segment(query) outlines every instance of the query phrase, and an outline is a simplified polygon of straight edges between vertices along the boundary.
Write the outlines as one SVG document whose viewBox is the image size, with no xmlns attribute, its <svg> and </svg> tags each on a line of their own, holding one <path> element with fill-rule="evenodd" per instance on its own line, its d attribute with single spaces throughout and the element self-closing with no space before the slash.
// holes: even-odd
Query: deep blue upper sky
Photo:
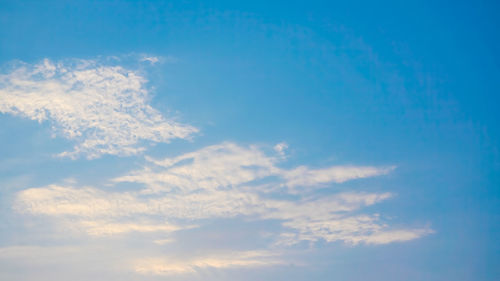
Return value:
<svg viewBox="0 0 500 281">
<path fill-rule="evenodd" d="M 112 56 L 121 57 L 125 68 L 137 68 L 146 78 L 151 97 L 150 104 L 164 115 L 174 114 L 179 122 L 192 125 L 200 130 L 189 141 L 178 140 L 149 147 L 145 154 L 154 158 L 172 157 L 224 142 L 264 146 L 284 142 L 288 145 L 288 160 L 282 167 L 291 168 L 304 165 L 317 169 L 333 165 L 398 166 L 387 176 L 338 185 L 339 191 L 391 192 L 395 196 L 372 210 L 392 218 L 390 225 L 428 227 L 433 233 L 410 241 L 380 245 L 347 245 L 322 241 L 312 248 L 294 249 L 316 265 L 308 267 L 268 267 L 247 272 L 236 270 L 221 278 L 271 280 L 498 280 L 500 276 L 500 141 L 500 123 L 499 104 L 500 70 L 499 5 L 493 1 L 350 1 L 305 1 L 301 3 L 258 1 L 0 1 L 0 63 L 3 74 L 8 73 L 17 60 L 32 66 L 46 58 L 56 62 L 70 59 L 105 60 Z M 0 115 L 0 197 L 1 209 L 10 214 L 16 193 L 27 188 L 42 187 L 71 177 L 85 185 L 99 186 L 99 181 L 138 169 L 143 156 L 109 156 L 88 160 L 83 157 L 76 160 L 48 157 L 74 146 L 63 138 L 52 138 L 49 123 L 38 123 L 5 113 Z M 0 247 L 45 244 L 36 239 L 36 234 L 16 225 L 13 215 L 0 215 L 6 226 L 0 228 Z M 144 55 L 163 57 L 167 62 L 145 66 L 132 61 Z M 28 275 L 16 274 L 27 270 L 20 262 L 13 271 L 14 280 L 30 280 Z M 214 228 L 228 229 L 228 233 L 239 233 L 231 222 L 216 222 Z M 235 235 L 235 241 L 252 244 L 252 239 Z"/>
</svg>

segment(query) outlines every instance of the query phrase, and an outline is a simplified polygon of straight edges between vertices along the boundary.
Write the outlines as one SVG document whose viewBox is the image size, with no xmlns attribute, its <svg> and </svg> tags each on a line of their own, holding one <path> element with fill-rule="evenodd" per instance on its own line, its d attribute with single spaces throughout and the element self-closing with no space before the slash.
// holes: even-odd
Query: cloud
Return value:
<svg viewBox="0 0 500 281">
<path fill-rule="evenodd" d="M 381 244 L 415 239 L 429 233 L 428 229 L 395 229 L 386 224 L 378 214 L 362 213 L 363 208 L 379 203 L 392 197 L 392 193 L 347 192 L 319 195 L 306 188 L 320 183 L 339 182 L 389 173 L 393 168 L 381 168 L 362 166 L 337 166 L 314 170 L 304 166 L 289 170 L 278 167 L 278 158 L 268 155 L 257 146 L 244 147 L 233 143 L 222 143 L 175 157 L 158 160 L 150 159 L 144 168 L 113 179 L 112 183 L 129 182 L 139 183 L 135 190 L 117 192 L 106 191 L 95 187 L 79 187 L 69 182 L 65 186 L 53 185 L 23 190 L 16 197 L 15 208 L 21 213 L 44 216 L 58 220 L 69 229 L 82 230 L 91 236 L 101 236 L 123 234 L 131 232 L 172 232 L 193 227 L 207 222 L 206 220 L 233 218 L 238 216 L 261 220 L 279 220 L 284 230 L 276 238 L 276 245 L 289 245 L 305 241 L 313 242 L 323 240 L 328 242 L 341 241 L 350 244 Z M 307 189 L 297 190 L 288 188 L 299 184 Z"/>
<path fill-rule="evenodd" d="M 383 244 L 406 241 L 418 238 L 432 232 L 429 228 L 411 229 L 393 229 L 381 221 L 379 214 L 355 214 L 364 207 L 376 204 L 392 197 L 392 193 L 360 193 L 346 192 L 311 200 L 303 200 L 296 202 L 275 202 L 271 212 L 264 214 L 264 218 L 271 218 L 283 220 L 283 225 L 294 232 L 283 232 L 275 244 L 282 245 L 292 245 L 302 241 L 315 242 L 321 240 L 328 242 L 341 241 L 345 243 L 355 245 L 360 243 L 369 244 Z"/>
<path fill-rule="evenodd" d="M 178 226 L 164 221 L 153 220 L 147 217 L 161 213 L 161 202 L 157 200 L 142 200 L 132 193 L 112 193 L 89 187 L 81 188 L 53 185 L 41 188 L 34 188 L 21 191 L 17 196 L 17 201 L 13 208 L 22 213 L 42 215 L 55 218 L 59 226 L 78 232 L 82 231 L 92 236 L 106 236 L 134 232 L 172 232 L 182 228 Z"/>
<path fill-rule="evenodd" d="M 315 186 L 331 182 L 340 183 L 350 180 L 356 179 L 385 175 L 395 169 L 395 166 L 387 167 L 355 166 L 334 166 L 323 169 L 312 170 L 304 166 L 297 167 L 299 168 L 283 172 L 283 176 L 287 181 L 287 185 L 291 187 L 302 186 Z"/>
<path fill-rule="evenodd" d="M 72 187 L 49 187 L 28 189 L 18 194 L 16 209 L 27 214 L 50 216 L 67 229 L 78 231 L 82 230 L 92 236 L 105 236 L 135 232 L 170 232 L 193 227 L 193 221 L 208 219 L 227 218 L 243 215 L 261 219 L 277 219 L 283 222 L 283 226 L 292 232 L 278 238 L 277 244 L 293 244 L 303 241 L 317 241 L 322 239 L 328 242 L 339 241 L 354 244 L 361 243 L 374 244 L 382 241 L 381 232 L 389 227 L 378 222 L 378 216 L 370 215 L 357 216 L 351 213 L 364 207 L 375 204 L 391 197 L 390 193 L 339 193 L 326 197 L 296 201 L 259 198 L 256 194 L 241 194 L 225 191 L 213 191 L 208 193 L 167 195 L 157 196 L 153 198 L 142 198 L 139 193 L 124 194 L 118 198 L 115 193 L 97 191 L 97 189 L 89 188 L 82 190 Z M 399 238 L 399 234 L 409 237 L 411 230 L 403 232 L 394 232 L 391 240 L 387 236 L 384 241 L 405 241 L 417 238 L 425 234 L 419 229 L 411 239 Z M 176 221 L 177 225 L 172 224 L 167 221 Z M 36 195 L 40 193 L 46 194 L 43 197 Z"/>
<path fill-rule="evenodd" d="M 147 184 L 148 189 L 152 192 L 166 191 L 174 189 L 179 189 L 187 191 L 199 189 L 212 190 L 218 188 L 235 186 L 279 173 L 279 169 L 274 165 L 278 159 L 267 156 L 255 146 L 246 147 L 242 147 L 235 144 L 226 142 L 218 145 L 209 146 L 197 151 L 185 154 L 177 157 L 160 160 L 155 160 L 151 158 L 147 158 L 151 165 L 146 166 L 144 169 L 132 172 L 125 176 L 114 179 L 115 182 L 135 182 Z"/>
<path fill-rule="evenodd" d="M 73 150 L 60 153 L 59 156 L 75 158 L 82 155 L 92 159 L 107 154 L 124 156 L 138 154 L 145 150 L 144 141 L 155 142 L 168 142 L 174 138 L 187 139 L 198 130 L 191 126 L 182 124 L 167 118 L 148 104 L 149 93 L 145 86 L 146 80 L 140 73 L 120 66 L 104 65 L 95 60 L 79 60 L 60 62 L 54 62 L 46 59 L 42 62 L 32 65 L 23 63 L 0 77 L 0 112 L 32 119 L 39 122 L 50 121 L 54 134 L 72 140 L 75 144 Z"/>
<path fill-rule="evenodd" d="M 279 185 L 291 188 L 298 187 L 313 187 L 330 183 L 340 183 L 356 179 L 385 175 L 394 170 L 395 166 L 385 167 L 363 166 L 333 166 L 321 169 L 313 169 L 303 166 L 290 170 L 282 169 L 277 164 L 284 158 L 266 155 L 258 146 L 243 147 L 228 141 L 221 144 L 206 147 L 200 150 L 182 155 L 177 157 L 158 160 L 146 158 L 152 165 L 146 167 L 142 170 L 134 171 L 125 176 L 114 179 L 115 182 L 134 182 L 146 184 L 150 192 L 168 191 L 176 188 L 184 190 L 203 189 L 210 189 L 240 185 L 273 176 L 280 178 Z M 283 143 L 277 145 L 283 149 Z"/>
<path fill-rule="evenodd" d="M 145 258 L 134 261 L 133 268 L 138 273 L 148 275 L 172 275 L 190 273 L 194 273 L 200 270 L 207 268 L 226 269 L 224 268 L 247 267 L 256 267 L 278 265 L 284 263 L 276 257 L 278 256 L 275 252 L 267 251 L 240 251 L 238 252 L 221 253 L 198 257 L 185 259 L 177 257 L 173 258 L 158 257 L 160 258 Z"/>
<path fill-rule="evenodd" d="M 154 64 L 160 61 L 160 59 L 158 57 L 154 56 L 143 56 L 141 59 L 141 61 L 147 61 L 151 63 L 152 64 Z"/>
<path fill-rule="evenodd" d="M 84 220 L 79 222 L 79 224 L 89 235 L 94 236 L 107 236 L 131 232 L 172 232 L 181 229 L 181 227 L 166 223 L 152 222 L 148 223 L 140 222 L 136 222 L 120 223 L 104 221 L 96 220 Z"/>
<path fill-rule="evenodd" d="M 365 237 L 360 237 L 352 240 L 353 244 L 357 244 L 361 241 L 367 244 L 386 244 L 394 242 L 402 242 L 411 240 L 419 238 L 426 235 L 434 233 L 433 229 L 427 228 L 421 228 L 419 229 L 405 229 L 395 230 L 381 231 L 377 232 Z"/>
<path fill-rule="evenodd" d="M 138 192 L 107 192 L 91 187 L 77 188 L 79 187 L 50 185 L 45 187 L 27 189 L 18 193 L 14 208 L 22 213 L 43 215 L 53 217 L 62 217 L 87 219 L 95 219 L 120 220 L 134 217 L 136 221 L 139 215 L 144 217 L 161 215 L 168 218 L 199 219 L 218 217 L 232 217 L 241 214 L 253 213 L 252 206 L 258 206 L 258 199 L 256 195 L 237 192 L 221 191 L 172 194 L 151 197 L 142 195 Z"/>
<path fill-rule="evenodd" d="M 153 249 L 144 249 L 130 247 L 135 242 L 128 240 L 120 242 L 106 240 L 101 243 L 94 241 L 83 242 L 82 245 L 35 246 L 31 245 L 23 246 L 0 247 L 0 276 L 7 280 L 58 280 L 62 279 L 79 280 L 109 280 L 115 278 L 122 280 L 157 280 L 153 277 L 183 277 L 181 275 L 201 273 L 208 270 L 217 270 L 251 268 L 275 266 L 284 264 L 280 252 L 265 250 L 221 250 L 187 254 L 183 253 L 162 253 Z"/>
<path fill-rule="evenodd" d="M 154 65 L 158 63 L 175 63 L 179 61 L 179 59 L 173 56 L 154 56 L 146 54 L 141 54 L 143 55 L 139 55 L 139 61 L 142 62 L 147 62 L 151 64 L 152 65 Z"/>
<path fill-rule="evenodd" d="M 276 144 L 273 148 L 281 157 L 285 157 L 286 155 L 286 151 L 288 148 L 288 144 L 284 142 L 283 142 Z"/>
<path fill-rule="evenodd" d="M 345 216 L 337 215 L 331 215 L 328 219 L 296 218 L 284 224 L 286 226 L 299 231 L 293 232 L 283 233 L 277 243 L 279 245 L 292 245 L 302 241 L 306 241 L 315 242 L 321 239 L 327 242 L 342 241 L 345 243 L 353 245 L 361 244 L 387 244 L 395 242 L 402 242 L 416 239 L 434 232 L 427 227 L 414 229 L 392 229 L 385 224 L 381 223 L 378 214 L 370 215 L 362 215 Z"/>
</svg>

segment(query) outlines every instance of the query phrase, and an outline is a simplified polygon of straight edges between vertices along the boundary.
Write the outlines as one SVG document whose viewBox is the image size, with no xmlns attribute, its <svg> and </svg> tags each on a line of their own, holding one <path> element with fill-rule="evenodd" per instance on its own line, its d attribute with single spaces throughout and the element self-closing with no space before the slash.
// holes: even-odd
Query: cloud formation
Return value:
<svg viewBox="0 0 500 281">
<path fill-rule="evenodd" d="M 194 273 L 198 270 L 206 268 L 213 268 L 220 269 L 240 267 L 251 267 L 270 266 L 282 264 L 282 262 L 275 252 L 267 251 L 235 251 L 237 252 L 220 253 L 204 256 L 186 259 L 158 257 L 156 258 L 147 258 L 134 261 L 133 266 L 135 272 L 146 275 L 174 275 L 179 274 Z"/>
<path fill-rule="evenodd" d="M 331 182 L 340 183 L 354 179 L 364 178 L 388 174 L 391 171 L 395 169 L 395 167 L 381 167 L 383 168 L 366 166 L 336 166 L 320 169 L 312 170 L 304 166 L 301 166 L 296 169 L 284 172 L 283 175 L 287 180 L 287 185 L 291 187 L 300 186 L 315 186 Z"/>
<path fill-rule="evenodd" d="M 172 158 L 157 160 L 148 157 L 147 159 L 151 164 L 140 170 L 132 172 L 128 175 L 114 179 L 115 182 L 135 182 L 145 184 L 149 192 L 153 193 L 175 189 L 190 190 L 202 188 L 211 189 L 235 186 L 274 176 L 280 179 L 273 187 L 286 187 L 292 192 L 292 188 L 301 187 L 320 187 L 330 183 L 340 183 L 351 180 L 385 175 L 396 168 L 394 166 L 386 167 L 362 166 L 333 166 L 321 169 L 313 169 L 303 166 L 289 170 L 280 168 L 277 164 L 283 160 L 281 151 L 277 151 L 279 155 L 268 155 L 256 146 L 243 147 L 228 141 L 221 144 L 206 147 L 200 150 Z"/>
<path fill-rule="evenodd" d="M 37 64 L 21 64 L 5 74 L 0 75 L 0 112 L 32 119 L 39 122 L 50 121 L 54 134 L 74 141 L 75 145 L 72 151 L 61 152 L 60 156 L 75 158 L 82 155 L 92 159 L 107 154 L 124 156 L 138 154 L 145 149 L 144 141 L 157 142 L 168 142 L 174 138 L 186 139 L 198 130 L 191 126 L 182 124 L 167 118 L 148 104 L 149 94 L 145 87 L 146 79 L 137 72 L 118 66 L 104 65 L 95 60 L 77 60 L 61 62 L 54 62 L 47 59 Z"/>
<path fill-rule="evenodd" d="M 186 274 L 211 269 L 282 265 L 287 257 L 276 255 L 301 244 L 313 246 L 317 242 L 339 242 L 351 245 L 366 244 L 384 244 L 413 240 L 433 232 L 429 227 L 393 227 L 384 216 L 367 208 L 395 197 L 392 192 L 348 191 L 335 188 L 350 181 L 387 175 L 395 170 L 395 166 L 338 165 L 316 168 L 301 165 L 284 169 L 287 158 L 288 143 L 282 142 L 272 147 L 252 145 L 245 146 L 230 142 L 224 142 L 177 156 L 157 159 L 147 156 L 145 164 L 120 176 L 94 186 L 82 186 L 74 179 L 62 183 L 21 190 L 15 196 L 13 207 L 17 212 L 42 222 L 50 237 L 66 237 L 111 251 L 117 244 L 133 241 L 142 248 L 124 248 L 125 257 L 117 252 L 114 266 L 120 270 L 125 266 L 140 277 Z M 0 76 L 0 112 L 51 124 L 54 134 L 75 142 L 74 150 L 62 152 L 59 156 L 96 158 L 106 154 L 123 156 L 139 154 L 146 149 L 147 142 L 167 142 L 174 138 L 187 139 L 198 129 L 167 118 L 148 104 L 149 94 L 145 86 L 146 81 L 138 72 L 89 60 L 54 62 L 46 60 L 36 65 L 23 64 Z M 252 237 L 266 242 L 258 247 L 247 246 L 236 249 L 197 249 L 184 256 L 166 255 L 160 250 L 177 244 L 188 245 L 193 242 L 189 236 L 175 236 L 179 233 L 188 234 L 218 222 L 237 218 L 238 223 L 247 224 L 257 221 L 273 225 Z M 68 250 L 86 256 L 85 247 L 72 246 L 45 248 L 37 246 L 15 247 L 0 248 L 0 259 L 24 259 L 12 254 L 17 250 L 28 256 L 40 256 L 43 265 L 44 252 L 53 251 L 54 257 L 62 258 Z M 154 64 L 160 60 L 154 57 L 145 57 L 141 60 Z M 231 238 L 231 233 L 221 233 L 225 237 Z M 128 188 L 122 190 L 125 182 Z"/>
<path fill-rule="evenodd" d="M 392 193 L 340 192 L 323 195 L 316 194 L 310 187 L 318 184 L 337 183 L 355 179 L 387 174 L 392 168 L 341 166 L 329 167 L 316 170 L 303 167 L 289 170 L 278 167 L 279 156 L 268 155 L 257 146 L 244 147 L 233 143 L 222 143 L 176 157 L 159 160 L 150 159 L 144 168 L 112 180 L 113 183 L 132 182 L 140 184 L 134 191 L 105 191 L 96 187 L 85 187 L 52 185 L 44 187 L 27 189 L 18 194 L 15 207 L 20 212 L 35 215 L 42 215 L 53 218 L 69 228 L 83 231 L 93 236 L 121 234 L 131 232 L 170 232 L 193 227 L 204 220 L 230 218 L 239 216 L 262 220 L 279 220 L 285 232 L 278 233 L 275 239 L 275 245 L 289 245 L 305 241 L 313 242 L 323 240 L 328 242 L 341 241 L 351 244 L 383 244 L 414 239 L 430 233 L 430 229 L 395 229 L 384 223 L 379 214 L 362 214 L 362 208 L 379 203 L 392 197 Z M 305 189 L 296 190 L 298 183 Z M 293 173 L 293 182 L 288 176 Z"/>
</svg>

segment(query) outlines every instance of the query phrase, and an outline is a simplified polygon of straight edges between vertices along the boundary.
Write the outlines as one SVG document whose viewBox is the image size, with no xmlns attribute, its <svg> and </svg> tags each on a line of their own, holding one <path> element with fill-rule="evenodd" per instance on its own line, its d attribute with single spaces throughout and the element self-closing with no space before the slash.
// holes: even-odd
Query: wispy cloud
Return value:
<svg viewBox="0 0 500 281">
<path fill-rule="evenodd" d="M 282 157 L 285 157 L 286 155 L 286 151 L 288 148 L 288 144 L 286 142 L 282 142 L 277 144 L 272 148 Z"/>
<path fill-rule="evenodd" d="M 158 160 L 146 158 L 153 165 L 148 165 L 142 170 L 134 171 L 125 176 L 113 180 L 117 182 L 136 182 L 146 184 L 150 192 L 167 191 L 173 189 L 191 190 L 196 189 L 211 189 L 230 186 L 236 186 L 272 176 L 281 178 L 275 186 L 285 186 L 289 188 L 302 187 L 315 187 L 330 183 L 340 183 L 356 179 L 385 175 L 394 170 L 395 166 L 385 167 L 363 166 L 335 166 L 319 169 L 313 169 L 303 166 L 289 170 L 280 168 L 277 164 L 283 160 L 282 155 L 285 146 L 282 142 L 273 148 L 279 147 L 278 155 L 268 155 L 256 146 L 243 147 L 233 143 L 226 142 L 221 144 L 206 147 L 200 150 L 182 155 L 177 157 Z"/>
<path fill-rule="evenodd" d="M 145 258 L 134 261 L 133 266 L 134 269 L 137 273 L 151 275 L 172 275 L 189 273 L 193 273 L 206 268 L 213 268 L 220 269 L 242 267 L 255 267 L 279 265 L 283 263 L 276 252 L 266 251 L 239 251 L 235 252 L 219 253 L 198 257 L 183 259 L 178 257 L 174 258 L 156 257 L 158 258 Z"/>
<path fill-rule="evenodd" d="M 154 64 L 160 61 L 160 58 L 159 58 L 155 56 L 143 56 L 141 59 L 141 61 L 146 62 L 146 61 L 152 63 L 150 64 Z"/>
<path fill-rule="evenodd" d="M 295 169 L 283 172 L 282 175 L 287 180 L 287 184 L 289 187 L 304 186 L 315 186 L 331 182 L 340 183 L 350 180 L 371 177 L 385 175 L 395 169 L 395 166 L 387 167 L 357 166 L 334 166 L 322 169 L 318 169 L 314 170 L 304 166 L 302 166 Z"/>
<path fill-rule="evenodd" d="M 412 229 L 403 229 L 382 231 L 378 231 L 368 236 L 364 237 L 359 237 L 351 241 L 354 244 L 361 242 L 368 244 L 386 244 L 394 242 L 402 242 L 411 240 L 419 238 L 426 235 L 434 233 L 434 230 L 427 227 L 426 228 Z"/>
<path fill-rule="evenodd" d="M 379 203 L 392 197 L 392 193 L 343 192 L 320 196 L 307 188 L 318 183 L 337 183 L 364 177 L 370 177 L 389 173 L 393 168 L 360 167 L 350 166 L 346 168 L 339 166 L 314 170 L 302 167 L 306 172 L 297 173 L 297 169 L 286 170 L 278 167 L 278 157 L 267 154 L 256 146 L 243 147 L 233 143 L 222 143 L 176 157 L 159 160 L 149 159 L 149 163 L 142 169 L 112 180 L 116 183 L 125 181 L 139 183 L 142 187 L 126 192 L 108 192 L 95 187 L 83 187 L 51 185 L 44 187 L 27 189 L 17 194 L 16 209 L 21 212 L 36 215 L 44 215 L 62 221 L 69 229 L 82 229 L 90 235 L 99 236 L 138 232 L 169 232 L 192 227 L 203 220 L 245 216 L 261 220 L 279 220 L 286 231 L 276 236 L 276 245 L 289 245 L 304 241 L 341 241 L 351 244 L 380 244 L 415 239 L 430 232 L 426 229 L 394 229 L 385 223 L 378 214 L 362 214 L 362 208 Z M 307 187 L 302 191 L 288 188 L 296 185 Z M 293 197 L 272 196 L 287 193 Z M 290 174 L 294 175 L 294 181 L 290 181 Z M 304 179 L 298 180 L 302 174 Z"/>
<path fill-rule="evenodd" d="M 171 232 L 176 231 L 183 228 L 171 224 L 158 222 L 159 221 L 149 222 L 143 222 L 135 220 L 132 222 L 119 223 L 99 220 L 83 220 L 78 223 L 82 229 L 84 229 L 89 235 L 94 236 L 106 236 L 125 233 L 132 232 Z M 74 226 L 76 224 L 71 224 Z"/>
<path fill-rule="evenodd" d="M 235 144 L 226 142 L 218 145 L 209 146 L 194 152 L 188 153 L 177 157 L 158 160 L 147 158 L 150 163 L 141 170 L 131 172 L 125 176 L 114 179 L 115 182 L 134 182 L 146 184 L 149 192 L 162 192 L 174 189 L 179 189 L 187 191 L 200 189 L 209 190 L 213 190 L 217 188 L 230 187 L 236 186 L 279 173 L 279 169 L 275 165 L 277 159 L 273 157 L 269 157 L 255 146 L 246 147 L 242 147 Z"/>
<path fill-rule="evenodd" d="M 22 64 L 0 76 L 0 112 L 28 118 L 41 122 L 50 121 L 54 134 L 74 141 L 75 145 L 72 151 L 61 152 L 60 156 L 76 158 L 81 155 L 91 158 L 97 158 L 104 154 L 121 155 L 133 155 L 142 152 L 145 148 L 143 141 L 160 142 L 167 142 L 175 138 L 186 139 L 198 130 L 194 127 L 182 124 L 165 117 L 148 104 L 149 94 L 145 86 L 146 80 L 140 73 L 120 66 L 105 65 L 96 60 L 79 60 L 55 62 L 46 59 L 39 64 Z"/>
</svg>

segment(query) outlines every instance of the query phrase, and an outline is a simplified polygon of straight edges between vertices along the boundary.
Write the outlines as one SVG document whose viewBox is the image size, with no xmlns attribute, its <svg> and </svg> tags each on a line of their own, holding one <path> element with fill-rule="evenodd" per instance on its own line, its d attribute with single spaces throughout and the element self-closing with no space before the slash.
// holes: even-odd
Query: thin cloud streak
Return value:
<svg viewBox="0 0 500 281">
<path fill-rule="evenodd" d="M 150 193 L 168 191 L 174 189 L 191 190 L 200 188 L 209 189 L 238 185 L 273 176 L 280 178 L 279 186 L 289 187 L 289 191 L 294 192 L 296 187 L 321 187 L 331 183 L 341 183 L 351 180 L 386 175 L 395 169 L 395 166 L 385 167 L 363 166 L 333 166 L 321 169 L 313 169 L 303 166 L 289 170 L 280 168 L 277 164 L 283 159 L 280 149 L 277 155 L 267 155 L 256 146 L 243 147 L 228 141 L 220 144 L 206 147 L 202 149 L 176 157 L 156 160 L 149 157 L 145 158 L 153 165 L 148 165 L 142 170 L 133 171 L 127 175 L 114 179 L 115 182 L 133 182 L 146 184 Z M 277 145 L 281 147 L 282 143 Z"/>
<path fill-rule="evenodd" d="M 134 261 L 133 266 L 135 272 L 145 275 L 174 275 L 192 273 L 208 268 L 222 269 L 231 268 L 252 267 L 273 266 L 283 264 L 283 261 L 279 259 L 279 255 L 274 252 L 268 251 L 236 251 L 238 252 L 220 253 L 192 258 L 184 260 L 177 258 L 168 258 L 164 257 L 148 258 L 141 259 Z"/>
<path fill-rule="evenodd" d="M 314 170 L 304 166 L 288 171 L 284 171 L 282 174 L 287 181 L 287 186 L 291 187 L 302 186 L 316 186 L 332 182 L 341 183 L 354 179 L 364 178 L 377 176 L 386 175 L 395 169 L 395 166 L 387 167 L 356 166 L 336 166 Z"/>
</svg>

